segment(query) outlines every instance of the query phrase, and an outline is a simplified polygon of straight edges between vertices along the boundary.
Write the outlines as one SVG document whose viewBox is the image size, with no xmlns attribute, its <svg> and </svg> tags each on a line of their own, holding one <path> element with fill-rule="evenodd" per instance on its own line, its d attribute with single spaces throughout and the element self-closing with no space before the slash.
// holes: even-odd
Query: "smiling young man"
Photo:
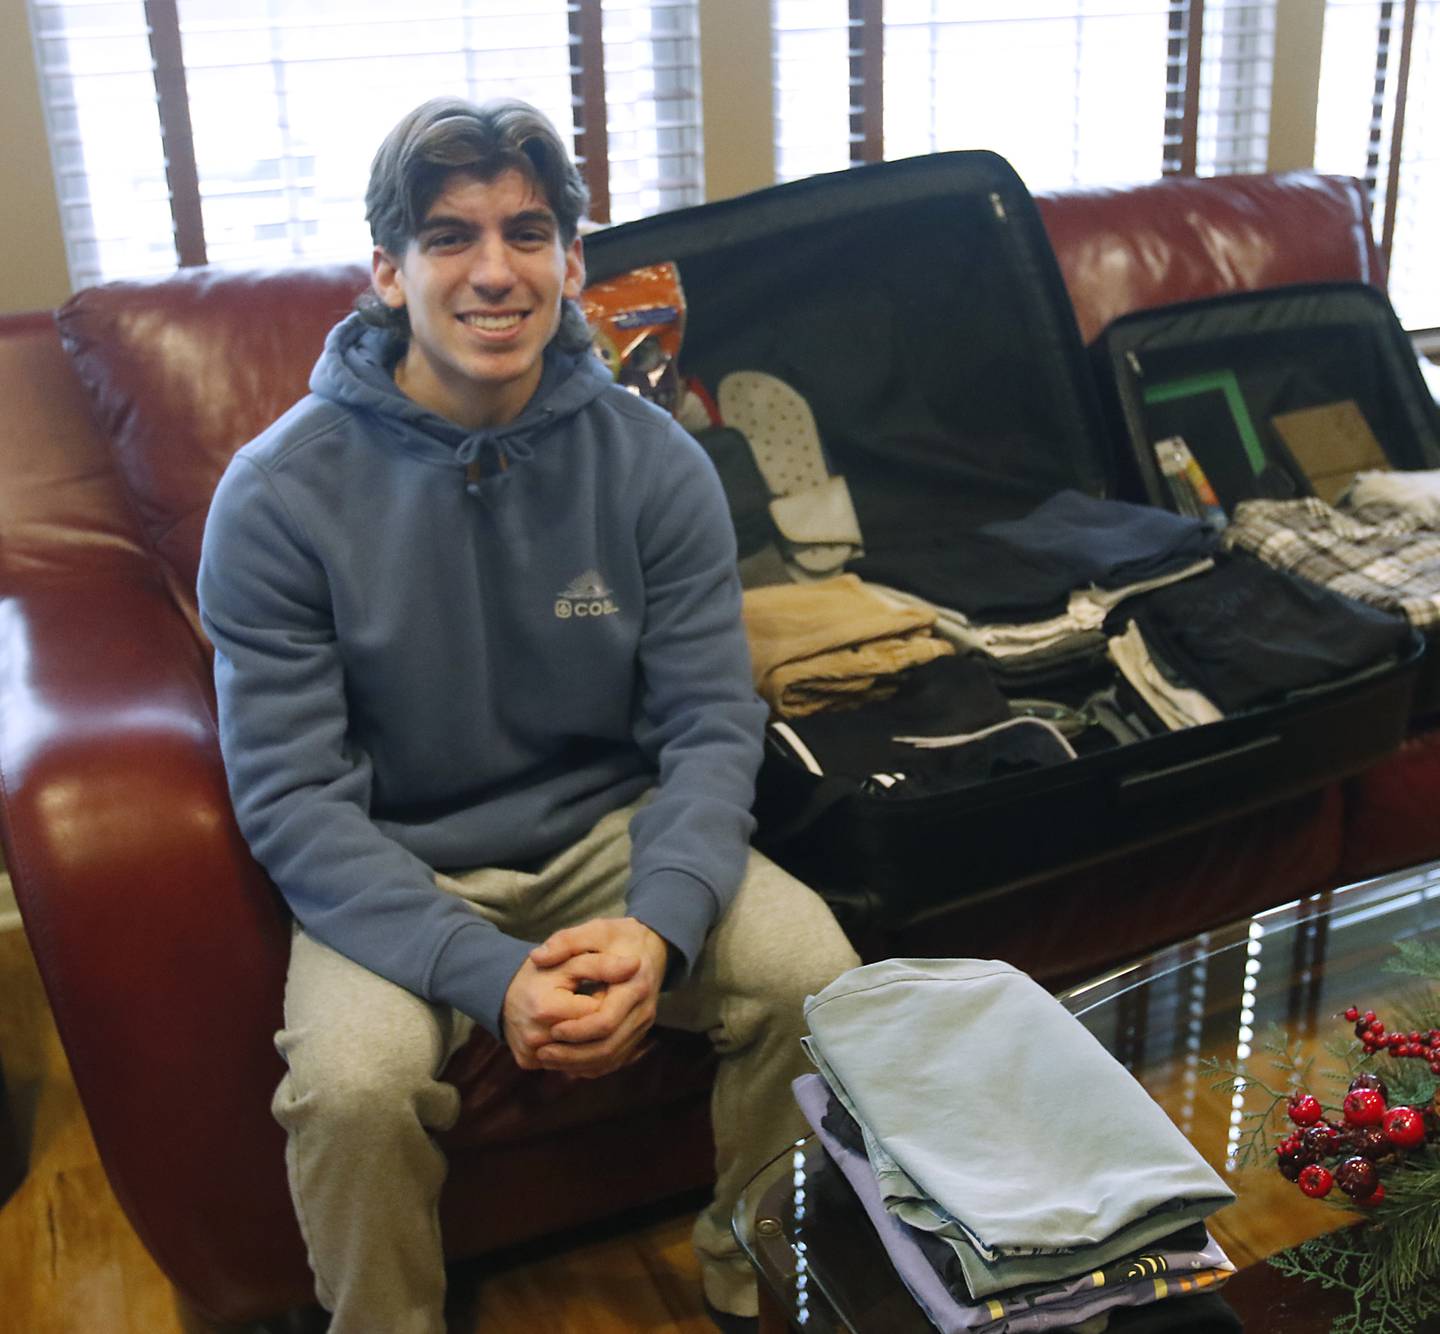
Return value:
<svg viewBox="0 0 1440 1334">
<path fill-rule="evenodd" d="M 400 121 L 376 154 L 366 201 L 374 241 L 373 290 L 329 336 L 306 398 L 237 454 L 218 488 L 206 526 L 199 585 L 202 618 L 214 645 L 221 742 L 238 821 L 296 918 L 279 1048 L 288 1065 L 273 1104 L 285 1131 L 292 1194 L 332 1334 L 441 1334 L 444 1282 L 437 1202 L 446 1165 L 432 1138 L 459 1114 L 444 1064 L 479 1024 L 504 1040 L 520 1067 L 596 1079 L 640 1057 L 654 1024 L 708 1032 L 721 1058 L 714 1093 L 717 1194 L 694 1228 L 707 1301 L 718 1323 L 755 1312 L 754 1282 L 729 1231 L 729 1214 L 747 1177 L 799 1129 L 787 1083 L 801 1068 L 801 1002 L 857 960 L 816 895 L 747 848 L 764 710 L 751 686 L 730 517 L 707 458 L 667 415 L 615 385 L 594 354 L 577 304 L 585 273 L 577 229 L 586 193 L 551 124 L 527 105 L 435 99 Z"/>
</svg>

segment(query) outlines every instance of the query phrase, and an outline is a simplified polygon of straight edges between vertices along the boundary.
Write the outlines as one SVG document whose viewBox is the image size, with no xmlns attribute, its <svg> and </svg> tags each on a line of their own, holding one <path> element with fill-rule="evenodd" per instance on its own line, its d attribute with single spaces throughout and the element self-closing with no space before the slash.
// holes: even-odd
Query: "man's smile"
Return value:
<svg viewBox="0 0 1440 1334">
<path fill-rule="evenodd" d="M 467 312 L 458 316 L 459 320 L 468 327 L 487 332 L 500 333 L 507 332 L 517 327 L 524 320 L 526 313 L 518 310 L 492 313 L 482 312 Z"/>
</svg>

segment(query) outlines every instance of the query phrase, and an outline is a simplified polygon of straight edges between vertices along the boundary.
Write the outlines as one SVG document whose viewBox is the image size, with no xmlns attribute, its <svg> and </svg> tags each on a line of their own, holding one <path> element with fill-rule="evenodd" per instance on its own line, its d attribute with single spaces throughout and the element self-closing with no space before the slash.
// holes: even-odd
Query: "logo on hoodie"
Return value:
<svg viewBox="0 0 1440 1334">
<path fill-rule="evenodd" d="M 556 597 L 554 612 L 557 618 L 563 619 L 606 616 L 618 613 L 619 609 L 612 599 L 611 593 L 598 571 L 592 569 L 586 571 L 570 582 Z"/>
</svg>

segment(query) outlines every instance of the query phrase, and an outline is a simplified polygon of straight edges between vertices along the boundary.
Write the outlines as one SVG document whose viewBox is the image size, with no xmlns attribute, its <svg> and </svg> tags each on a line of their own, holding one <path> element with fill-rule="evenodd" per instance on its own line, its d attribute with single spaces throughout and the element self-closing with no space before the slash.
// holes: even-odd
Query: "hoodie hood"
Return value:
<svg viewBox="0 0 1440 1334">
<path fill-rule="evenodd" d="M 393 370 L 405 344 L 386 330 L 368 324 L 357 314 L 351 314 L 331 331 L 310 378 L 310 389 L 318 396 L 376 419 L 382 430 L 402 448 L 431 463 L 464 466 L 479 462 L 482 475 L 503 474 L 501 458 L 507 466 L 524 461 L 557 423 L 565 421 L 598 396 L 614 380 L 598 358 L 587 352 L 565 352 L 552 343 L 545 351 L 540 384 L 518 417 L 498 427 L 471 430 L 436 413 L 407 397 L 395 384 Z"/>
</svg>

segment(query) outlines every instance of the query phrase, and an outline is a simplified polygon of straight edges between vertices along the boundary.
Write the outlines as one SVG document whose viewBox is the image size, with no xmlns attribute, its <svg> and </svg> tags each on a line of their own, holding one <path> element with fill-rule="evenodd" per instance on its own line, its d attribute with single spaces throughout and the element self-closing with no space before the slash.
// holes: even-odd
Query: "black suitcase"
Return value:
<svg viewBox="0 0 1440 1334">
<path fill-rule="evenodd" d="M 988 151 L 965 151 L 897 161 L 799 181 L 597 232 L 585 241 L 592 281 L 666 260 L 677 263 L 688 303 L 681 370 L 712 385 L 733 369 L 766 371 L 795 387 L 809 401 L 834 472 L 846 477 L 867 542 L 921 522 L 934 532 L 1023 513 L 1066 487 L 1100 497 L 1116 494 L 1117 462 L 1090 366 L 1052 249 L 1030 194 L 1008 163 Z M 849 926 L 896 927 L 944 910 L 954 899 L 1071 866 L 1312 787 L 1369 763 L 1403 739 L 1414 670 L 1413 655 L 1375 674 L 1272 707 L 946 793 L 900 799 L 817 778 L 774 749 L 767 753 L 757 790 L 758 845 L 826 895 Z"/>
<path fill-rule="evenodd" d="M 1137 467 L 1122 489 L 1154 504 L 1183 509 L 1184 487 L 1178 495 L 1157 460 L 1166 439 L 1183 438 L 1227 515 L 1244 499 L 1288 499 L 1314 495 L 1328 501 L 1337 496 L 1356 461 L 1403 470 L 1440 468 L 1440 412 L 1420 371 L 1412 345 L 1384 292 L 1363 283 L 1339 282 L 1297 285 L 1238 293 L 1131 313 L 1116 320 L 1095 340 L 1092 353 L 1111 425 L 1130 442 L 1125 454 Z M 1334 437 L 1333 479 L 1324 458 L 1298 458 L 1284 424 L 1321 413 L 1321 441 Z M 1440 654 L 1429 650 L 1413 695 L 1416 718 L 1440 710 Z"/>
</svg>

